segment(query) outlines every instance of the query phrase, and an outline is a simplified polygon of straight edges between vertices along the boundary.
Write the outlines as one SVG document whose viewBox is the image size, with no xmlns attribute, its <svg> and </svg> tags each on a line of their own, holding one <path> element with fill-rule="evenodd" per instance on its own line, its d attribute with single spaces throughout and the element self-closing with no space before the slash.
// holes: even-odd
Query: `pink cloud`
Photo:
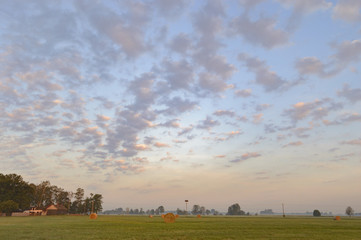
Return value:
<svg viewBox="0 0 361 240">
<path fill-rule="evenodd" d="M 256 152 L 249 152 L 247 153 L 246 153 L 235 159 L 230 161 L 231 162 L 236 163 L 247 160 L 251 158 L 256 158 L 260 156 L 261 156 L 261 154 Z"/>
<path fill-rule="evenodd" d="M 303 145 L 303 142 L 299 141 L 295 141 L 297 142 L 291 142 L 283 146 L 283 148 L 290 146 L 299 146 Z"/>
<path fill-rule="evenodd" d="M 161 148 L 166 147 L 170 147 L 168 144 L 159 142 L 157 142 L 153 145 L 156 147 Z"/>
<path fill-rule="evenodd" d="M 355 145 L 361 145 L 361 139 L 355 139 L 353 140 L 347 141 L 343 141 L 342 144 Z"/>
</svg>

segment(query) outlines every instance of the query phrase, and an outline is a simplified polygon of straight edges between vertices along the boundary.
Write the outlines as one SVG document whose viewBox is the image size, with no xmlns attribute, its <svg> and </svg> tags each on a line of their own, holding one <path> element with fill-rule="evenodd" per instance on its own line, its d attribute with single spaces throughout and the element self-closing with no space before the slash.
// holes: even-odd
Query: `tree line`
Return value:
<svg viewBox="0 0 361 240">
<path fill-rule="evenodd" d="M 354 209 L 350 206 L 348 206 L 345 210 L 345 214 L 349 216 L 350 217 L 354 215 L 355 215 Z M 322 216 L 321 215 L 321 212 L 317 209 L 316 208 L 313 212 L 313 216 L 318 217 Z"/>
<path fill-rule="evenodd" d="M 143 210 L 143 208 L 138 209 L 122 208 L 121 207 L 113 210 L 108 210 L 101 212 L 104 214 L 128 214 L 145 215 L 143 214 L 152 215 L 159 215 L 165 212 L 165 210 L 163 206 L 159 206 L 158 208 L 154 209 Z M 191 212 L 177 208 L 176 213 L 176 214 L 181 215 L 190 215 L 188 214 L 197 215 L 221 215 L 223 214 L 218 211 L 214 209 L 210 210 L 203 206 L 197 205 L 193 205 Z M 243 211 L 238 203 L 235 204 L 231 205 L 228 209 L 227 215 L 248 215 L 250 214 Z"/>
<path fill-rule="evenodd" d="M 165 212 L 165 208 L 162 206 L 157 207 L 159 208 L 153 209 L 143 210 L 143 208 L 137 209 L 139 208 L 134 209 L 130 208 L 124 208 L 126 209 L 120 208 L 122 207 L 112 210 L 108 210 L 101 212 L 104 214 L 108 214 L 119 215 L 123 214 L 138 215 L 146 215 L 144 214 L 151 215 L 159 215 L 164 213 Z"/>
<path fill-rule="evenodd" d="M 102 211 L 103 198 L 101 194 L 94 194 L 92 193 L 86 197 L 82 188 L 77 188 L 75 192 L 67 191 L 60 187 L 53 185 L 48 181 L 43 181 L 39 184 L 28 183 L 23 180 L 22 176 L 15 174 L 9 174 L 5 175 L 0 173 L 0 211 L 8 214 L 14 211 L 22 211 L 34 208 L 43 210 L 50 205 L 61 205 L 67 208 L 69 213 L 74 214 L 87 214 L 91 212 L 93 207 L 94 212 Z"/>
</svg>

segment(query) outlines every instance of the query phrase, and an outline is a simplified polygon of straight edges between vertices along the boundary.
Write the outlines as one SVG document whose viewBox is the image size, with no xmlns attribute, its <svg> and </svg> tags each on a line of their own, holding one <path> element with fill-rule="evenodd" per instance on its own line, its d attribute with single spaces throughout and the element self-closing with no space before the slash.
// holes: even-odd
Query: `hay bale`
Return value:
<svg viewBox="0 0 361 240">
<path fill-rule="evenodd" d="M 163 214 L 161 216 L 164 220 L 165 215 Z"/>
<path fill-rule="evenodd" d="M 153 218 L 153 216 L 151 215 L 149 215 L 149 218 Z"/>
<path fill-rule="evenodd" d="M 90 219 L 96 219 L 97 218 L 97 214 L 96 213 L 92 213 L 91 215 L 90 213 Z"/>
<path fill-rule="evenodd" d="M 198 213 L 197 218 L 201 218 L 201 215 L 199 214 Z"/>
<path fill-rule="evenodd" d="M 178 218 L 180 216 L 177 214 L 176 213 L 175 218 Z"/>
<path fill-rule="evenodd" d="M 172 213 L 167 213 L 164 217 L 164 221 L 167 223 L 174 223 L 176 218 L 174 214 Z"/>
<path fill-rule="evenodd" d="M 336 216 L 335 215 L 334 220 L 340 221 L 338 220 L 341 220 L 340 216 Z"/>
</svg>

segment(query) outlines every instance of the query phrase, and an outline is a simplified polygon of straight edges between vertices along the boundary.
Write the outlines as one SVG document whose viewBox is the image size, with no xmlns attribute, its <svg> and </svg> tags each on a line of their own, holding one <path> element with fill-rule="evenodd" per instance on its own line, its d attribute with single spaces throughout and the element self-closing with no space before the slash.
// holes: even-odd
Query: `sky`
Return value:
<svg viewBox="0 0 361 240">
<path fill-rule="evenodd" d="M 245 212 L 256 212 L 269 208 L 280 213 L 284 202 L 286 212 L 320 211 L 344 213 L 347 206 L 353 207 L 356 213 L 361 211 L 361 0 L 228 0 L 198 0 L 90 1 L 2 0 L 0 14 L 0 173 L 19 173 L 26 181 L 37 184 L 45 180 L 74 193 L 77 187 L 85 188 L 85 194 L 98 193 L 104 196 L 103 208 L 108 210 L 120 207 L 151 209 L 163 205 L 166 210 L 185 209 L 185 200 L 189 200 L 189 206 L 196 204 L 220 211 L 227 211 L 227 207 L 237 202 Z"/>
</svg>

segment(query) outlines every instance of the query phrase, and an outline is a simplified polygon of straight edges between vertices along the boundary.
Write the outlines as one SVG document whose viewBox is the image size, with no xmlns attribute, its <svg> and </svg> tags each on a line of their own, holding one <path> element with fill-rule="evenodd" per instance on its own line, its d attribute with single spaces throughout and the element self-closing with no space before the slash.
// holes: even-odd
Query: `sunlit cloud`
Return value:
<svg viewBox="0 0 361 240">
<path fill-rule="evenodd" d="M 158 142 L 157 141 L 154 145 L 155 147 L 160 148 L 170 147 L 170 145 L 166 143 Z"/>
</svg>

